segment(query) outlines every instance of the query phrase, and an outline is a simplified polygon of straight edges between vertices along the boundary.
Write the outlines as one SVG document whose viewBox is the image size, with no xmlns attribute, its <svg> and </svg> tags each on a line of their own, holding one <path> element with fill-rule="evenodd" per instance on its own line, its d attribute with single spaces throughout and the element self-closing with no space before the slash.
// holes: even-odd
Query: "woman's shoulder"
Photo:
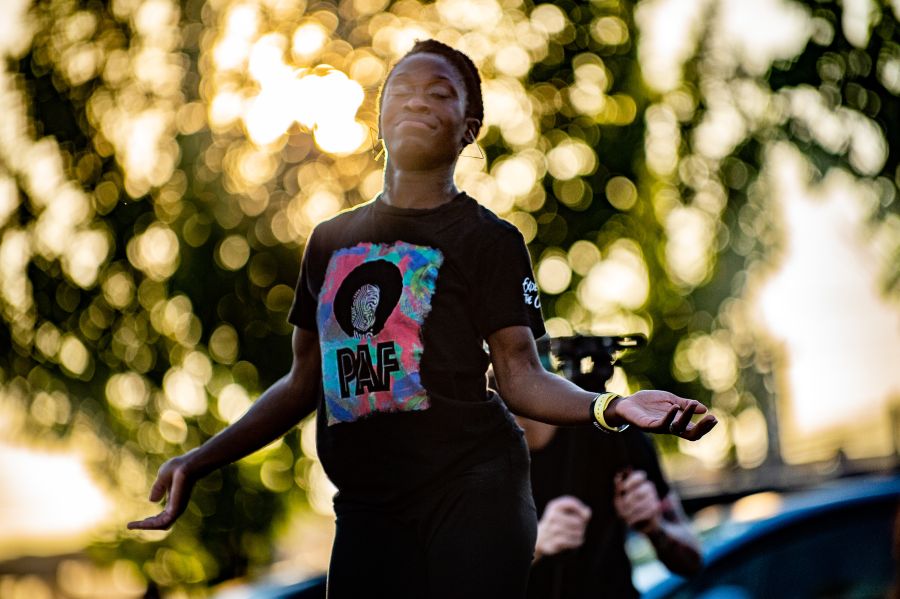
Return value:
<svg viewBox="0 0 900 599">
<path fill-rule="evenodd" d="M 471 196 L 466 194 L 469 203 L 468 208 L 473 213 L 475 221 L 482 227 L 491 232 L 495 237 L 504 238 L 522 236 L 516 226 L 501 217 Z"/>
<path fill-rule="evenodd" d="M 372 208 L 374 200 L 370 200 L 343 209 L 331 216 L 318 222 L 313 228 L 313 236 L 317 233 L 340 230 L 344 230 L 354 222 L 364 217 Z"/>
</svg>

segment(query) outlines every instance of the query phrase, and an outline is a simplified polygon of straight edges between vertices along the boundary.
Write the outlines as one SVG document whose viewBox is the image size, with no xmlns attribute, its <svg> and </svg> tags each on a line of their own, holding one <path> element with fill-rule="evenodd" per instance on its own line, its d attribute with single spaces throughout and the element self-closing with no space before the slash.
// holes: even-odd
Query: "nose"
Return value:
<svg viewBox="0 0 900 599">
<path fill-rule="evenodd" d="M 405 107 L 410 110 L 418 112 L 424 112 L 429 110 L 429 106 L 426 100 L 423 92 L 417 90 L 409 95 L 406 100 Z"/>
</svg>

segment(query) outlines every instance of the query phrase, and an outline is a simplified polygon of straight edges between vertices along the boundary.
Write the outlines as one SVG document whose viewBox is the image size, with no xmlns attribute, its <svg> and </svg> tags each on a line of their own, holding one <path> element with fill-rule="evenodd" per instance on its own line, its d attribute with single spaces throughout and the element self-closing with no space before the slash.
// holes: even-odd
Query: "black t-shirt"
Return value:
<svg viewBox="0 0 900 599">
<path fill-rule="evenodd" d="M 580 548 L 544 557 L 533 566 L 529 580 L 528 599 L 630 598 L 639 596 L 631 583 L 631 566 L 624 548 L 626 525 L 616 514 L 613 502 L 614 474 L 623 469 L 644 470 L 649 480 L 655 483 L 660 499 L 669 494 L 669 488 L 661 472 L 656 453 L 649 439 L 634 427 L 617 434 L 605 434 L 590 427 L 560 427 L 546 447 L 531 452 L 532 489 L 538 514 L 542 514 L 549 501 L 563 494 L 575 495 L 592 509 L 592 516 L 586 529 L 585 542 Z"/>
<path fill-rule="evenodd" d="M 485 337 L 502 328 L 518 325 L 529 326 L 536 337 L 544 333 L 539 301 L 527 249 L 517 229 L 462 193 L 451 201 L 433 209 L 403 209 L 386 204 L 379 198 L 344 212 L 316 227 L 308 240 L 289 321 L 298 327 L 318 331 L 322 360 L 322 396 L 318 410 L 318 452 L 327 473 L 339 490 L 337 501 L 383 504 L 410 497 L 454 470 L 493 455 L 520 433 L 499 398 L 486 392 L 485 372 L 490 361 L 484 349 Z"/>
</svg>

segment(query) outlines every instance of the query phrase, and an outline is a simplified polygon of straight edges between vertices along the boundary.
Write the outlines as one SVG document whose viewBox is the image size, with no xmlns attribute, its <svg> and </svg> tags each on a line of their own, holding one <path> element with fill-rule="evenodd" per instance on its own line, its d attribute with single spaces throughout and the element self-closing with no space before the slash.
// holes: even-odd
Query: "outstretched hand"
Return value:
<svg viewBox="0 0 900 599">
<path fill-rule="evenodd" d="M 631 424 L 645 431 L 656 433 L 669 433 L 691 441 L 699 439 L 711 430 L 718 423 L 714 415 L 707 413 L 707 408 L 698 401 L 682 398 L 666 391 L 652 390 L 645 390 L 615 401 L 610 405 L 616 418 L 622 422 Z M 705 414 L 698 422 L 691 422 L 694 414 Z"/>
<path fill-rule="evenodd" d="M 185 464 L 184 455 L 169 460 L 161 466 L 156 480 L 151 489 L 150 501 L 157 502 L 168 496 L 164 510 L 157 515 L 126 524 L 128 529 L 151 530 L 164 530 L 170 528 L 176 520 L 185 510 L 189 502 L 191 492 L 195 481 Z"/>
</svg>

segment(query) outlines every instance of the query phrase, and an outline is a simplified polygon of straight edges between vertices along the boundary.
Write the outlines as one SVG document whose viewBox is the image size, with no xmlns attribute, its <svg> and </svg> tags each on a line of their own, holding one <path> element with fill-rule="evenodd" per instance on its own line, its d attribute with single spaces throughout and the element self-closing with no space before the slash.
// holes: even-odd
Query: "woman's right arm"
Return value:
<svg viewBox="0 0 900 599">
<path fill-rule="evenodd" d="M 166 508 L 158 515 L 127 524 L 129 529 L 168 529 L 187 507 L 192 489 L 197 480 L 217 469 L 240 459 L 261 448 L 284 434 L 315 408 L 318 383 L 321 376 L 318 338 L 315 332 L 295 327 L 292 341 L 293 361 L 291 371 L 272 385 L 257 399 L 245 415 L 199 447 L 183 455 L 170 459 L 160 468 L 157 479 L 151 489 L 150 501 L 159 501 L 168 494 Z"/>
</svg>

